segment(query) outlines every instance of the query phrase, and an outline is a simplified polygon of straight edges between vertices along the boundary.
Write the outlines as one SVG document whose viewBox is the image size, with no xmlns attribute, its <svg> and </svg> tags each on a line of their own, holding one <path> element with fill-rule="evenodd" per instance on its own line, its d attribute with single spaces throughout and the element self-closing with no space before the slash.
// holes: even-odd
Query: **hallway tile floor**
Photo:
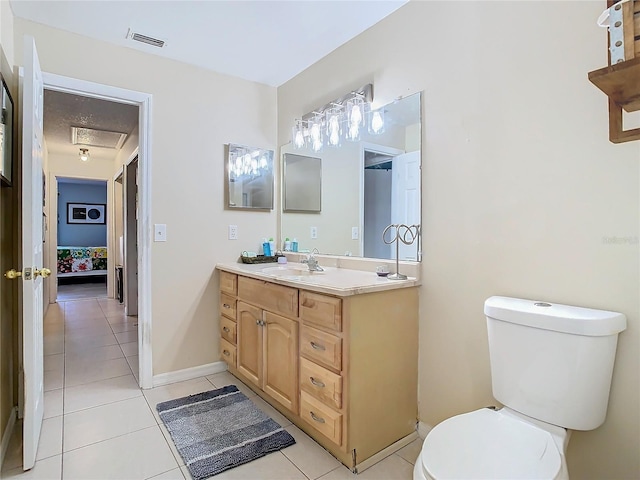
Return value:
<svg viewBox="0 0 640 480">
<path fill-rule="evenodd" d="M 232 479 L 310 479 L 335 480 L 360 478 L 364 480 L 410 480 L 412 475 L 413 464 L 419 452 L 421 441 L 417 440 L 357 476 L 353 474 L 320 446 L 234 377 L 226 372 L 144 390 L 138 388 L 137 317 L 125 317 L 122 305 L 111 298 L 62 302 L 50 305 L 44 324 L 45 374 L 45 416 L 35 467 L 26 473 L 22 469 L 21 424 L 17 424 L 2 469 L 2 478 L 71 480 L 76 479 L 144 479 L 187 480 L 191 477 L 155 410 L 155 405 L 159 402 L 234 384 L 295 437 L 297 444 L 215 476 L 215 480 Z"/>
</svg>

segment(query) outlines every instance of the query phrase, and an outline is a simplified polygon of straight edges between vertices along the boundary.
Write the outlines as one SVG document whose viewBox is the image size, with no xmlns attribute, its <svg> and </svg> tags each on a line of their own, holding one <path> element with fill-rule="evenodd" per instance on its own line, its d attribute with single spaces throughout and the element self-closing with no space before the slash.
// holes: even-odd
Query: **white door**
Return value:
<svg viewBox="0 0 640 480">
<path fill-rule="evenodd" d="M 25 37 L 24 56 L 24 71 L 22 99 L 23 111 L 22 178 L 22 204 L 23 332 L 23 372 L 24 382 L 23 461 L 24 471 L 34 467 L 43 418 L 43 280 L 41 271 L 43 259 L 43 192 L 42 188 L 43 108 L 43 81 L 33 37 Z"/>
<path fill-rule="evenodd" d="M 420 189 L 420 151 L 415 151 L 396 156 L 392 161 L 392 170 L 393 174 L 392 185 L 392 224 L 404 224 L 408 226 L 420 224 L 420 208 L 421 204 Z M 418 261 L 419 238 L 411 245 L 407 245 L 399 241 L 398 260 L 407 260 Z M 395 245 L 392 252 L 395 259 Z"/>
</svg>

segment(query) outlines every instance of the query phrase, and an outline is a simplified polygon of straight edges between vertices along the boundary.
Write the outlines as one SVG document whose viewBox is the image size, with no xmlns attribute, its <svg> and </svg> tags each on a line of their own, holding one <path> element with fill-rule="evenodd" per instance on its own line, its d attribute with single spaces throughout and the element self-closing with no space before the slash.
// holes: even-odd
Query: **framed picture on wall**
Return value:
<svg viewBox="0 0 640 480">
<path fill-rule="evenodd" d="M 106 204 L 69 203 L 67 203 L 67 224 L 106 224 Z"/>
<path fill-rule="evenodd" d="M 13 147 L 12 143 L 13 137 L 13 102 L 4 79 L 1 79 L 0 106 L 0 183 L 8 186 L 12 186 L 13 162 Z"/>
</svg>

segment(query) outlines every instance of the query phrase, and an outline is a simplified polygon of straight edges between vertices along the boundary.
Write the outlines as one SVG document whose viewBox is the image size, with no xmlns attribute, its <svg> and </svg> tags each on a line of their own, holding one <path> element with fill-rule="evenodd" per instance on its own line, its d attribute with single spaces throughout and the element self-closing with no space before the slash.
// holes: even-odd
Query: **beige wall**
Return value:
<svg viewBox="0 0 640 480">
<path fill-rule="evenodd" d="M 420 328 L 420 365 L 419 384 L 421 420 L 433 425 L 453 415 L 495 403 L 492 397 L 483 302 L 490 295 L 508 295 L 619 311 L 627 314 L 629 326 L 620 338 L 607 421 L 597 431 L 573 433 L 567 457 L 572 478 L 640 478 L 639 358 L 640 344 L 638 244 L 640 143 L 614 145 L 608 142 L 607 97 L 587 81 L 587 72 L 606 65 L 606 32 L 594 24 L 605 2 L 478 2 L 411 2 L 278 89 L 279 144 L 288 143 L 293 119 L 351 88 L 373 81 L 376 101 L 383 104 L 398 96 L 423 91 L 423 250 Z M 610 243 L 609 237 L 631 237 L 630 242 Z"/>
<path fill-rule="evenodd" d="M 181 63 L 61 31 L 15 18 L 15 43 L 20 46 L 25 33 L 35 37 L 42 69 L 48 72 L 152 94 L 151 170 L 152 180 L 151 203 L 151 223 L 167 224 L 167 243 L 152 243 L 151 254 L 152 284 L 152 339 L 154 375 L 165 373 L 218 361 L 218 281 L 213 269 L 217 262 L 236 260 L 242 250 L 255 250 L 261 237 L 275 234 L 276 216 L 274 212 L 233 212 L 224 210 L 224 143 L 246 144 L 276 150 L 276 88 L 266 86 L 211 72 Z M 227 227 L 230 223 L 238 225 L 239 241 L 227 241 Z M 22 62 L 22 47 L 16 47 L 16 64 Z"/>
</svg>

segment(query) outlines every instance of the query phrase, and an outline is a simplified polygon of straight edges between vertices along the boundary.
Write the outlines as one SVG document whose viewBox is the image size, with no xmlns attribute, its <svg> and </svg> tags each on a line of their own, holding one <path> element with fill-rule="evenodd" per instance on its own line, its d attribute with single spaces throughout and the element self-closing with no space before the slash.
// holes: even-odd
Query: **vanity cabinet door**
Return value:
<svg viewBox="0 0 640 480">
<path fill-rule="evenodd" d="M 263 390 L 273 398 L 289 410 L 297 414 L 298 400 L 298 323 L 293 320 L 264 311 L 263 343 L 264 353 Z"/>
<path fill-rule="evenodd" d="M 262 370 L 263 361 L 262 356 L 262 310 L 246 303 L 238 301 L 237 304 L 237 368 L 240 373 L 245 376 L 247 380 L 261 388 Z"/>
</svg>

